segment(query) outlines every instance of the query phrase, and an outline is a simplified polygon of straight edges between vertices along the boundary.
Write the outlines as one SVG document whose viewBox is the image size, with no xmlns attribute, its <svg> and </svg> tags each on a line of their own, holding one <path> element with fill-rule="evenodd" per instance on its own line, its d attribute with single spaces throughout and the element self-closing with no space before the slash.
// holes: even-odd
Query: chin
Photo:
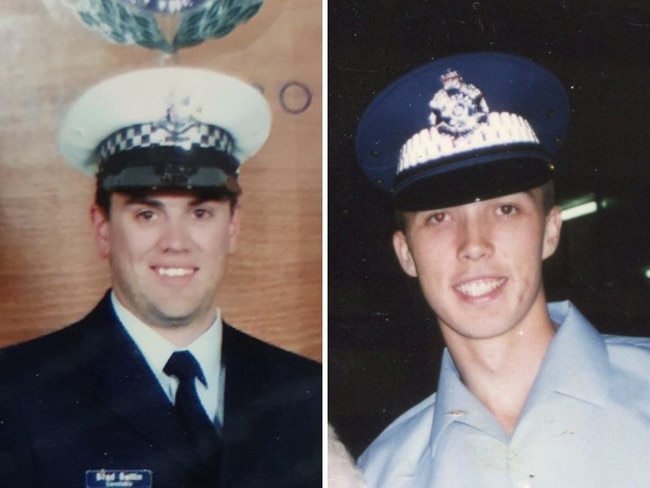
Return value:
<svg viewBox="0 0 650 488">
<path fill-rule="evenodd" d="M 152 316 L 156 318 L 157 323 L 161 326 L 170 328 L 177 327 L 181 327 L 189 324 L 195 319 L 197 310 L 196 308 L 182 307 L 155 307 L 152 311 Z"/>
</svg>

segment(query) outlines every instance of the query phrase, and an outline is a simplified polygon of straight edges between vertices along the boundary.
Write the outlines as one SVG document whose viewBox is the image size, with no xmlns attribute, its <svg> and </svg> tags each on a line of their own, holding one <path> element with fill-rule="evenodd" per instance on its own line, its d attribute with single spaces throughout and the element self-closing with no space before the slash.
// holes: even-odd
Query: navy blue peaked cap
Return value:
<svg viewBox="0 0 650 488">
<path fill-rule="evenodd" d="M 368 177 L 386 191 L 392 194 L 397 208 L 406 211 L 423 210 L 463 204 L 527 190 L 541 185 L 552 178 L 553 160 L 565 137 L 569 124 L 570 108 L 566 92 L 557 78 L 547 70 L 527 59 L 507 54 L 486 52 L 465 54 L 435 60 L 403 76 L 383 91 L 374 99 L 361 118 L 356 137 L 356 145 L 358 160 Z"/>
</svg>

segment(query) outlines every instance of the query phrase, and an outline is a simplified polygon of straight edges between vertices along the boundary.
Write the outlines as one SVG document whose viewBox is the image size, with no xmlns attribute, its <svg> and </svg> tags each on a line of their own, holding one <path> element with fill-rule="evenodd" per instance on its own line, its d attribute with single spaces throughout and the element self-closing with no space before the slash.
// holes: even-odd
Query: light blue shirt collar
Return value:
<svg viewBox="0 0 650 488">
<path fill-rule="evenodd" d="M 650 448 L 650 339 L 600 335 L 570 303 L 548 304 L 552 320 L 560 326 L 546 352 L 544 360 L 512 436 L 506 435 L 462 383 L 449 353 L 443 359 L 438 394 L 425 399 L 395 420 L 368 448 L 359 461 L 368 484 L 377 488 L 465 488 L 469 487 L 500 488 L 507 486 L 547 488 L 596 486 L 601 487 L 621 486 L 639 488 L 648 486 L 650 467 L 645 458 Z"/>
<path fill-rule="evenodd" d="M 112 291 L 111 301 L 117 316 L 119 320 L 129 335 L 139 348 L 146 361 L 168 398 L 173 403 L 178 385 L 176 378 L 166 375 L 163 371 L 164 366 L 173 352 L 181 350 L 188 350 L 193 354 L 202 368 L 207 383 L 207 387 L 197 380 L 197 391 L 202 404 L 210 418 L 217 420 L 220 425 L 223 421 L 223 405 L 225 378 L 225 369 L 221 364 L 222 323 L 220 311 L 217 307 L 214 322 L 206 332 L 185 348 L 179 348 L 156 332 L 153 328 L 144 323 L 122 305 Z"/>
<path fill-rule="evenodd" d="M 549 303 L 548 308 L 551 318 L 559 327 L 546 353 L 544 360 L 520 417 L 520 425 L 525 419 L 526 415 L 547 396 L 557 393 L 598 406 L 603 406 L 607 400 L 611 375 L 609 369 L 605 344 L 601 336 L 569 301 L 554 303 Z M 431 434 L 431 452 L 434 453 L 442 432 L 453 422 L 460 422 L 475 427 L 505 443 L 509 442 L 508 437 L 496 420 L 482 403 L 472 394 L 462 382 L 458 371 L 448 350 L 444 349 Z"/>
</svg>

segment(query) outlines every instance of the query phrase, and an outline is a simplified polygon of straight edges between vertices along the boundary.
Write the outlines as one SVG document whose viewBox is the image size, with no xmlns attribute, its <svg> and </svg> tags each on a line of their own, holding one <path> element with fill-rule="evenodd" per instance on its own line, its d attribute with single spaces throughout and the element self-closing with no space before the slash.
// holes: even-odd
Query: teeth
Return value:
<svg viewBox="0 0 650 488">
<path fill-rule="evenodd" d="M 478 280 L 466 283 L 455 287 L 456 290 L 463 294 L 473 297 L 481 296 L 489 293 L 499 287 L 505 282 L 505 277 L 497 280 Z"/>
<path fill-rule="evenodd" d="M 189 275 L 194 271 L 189 268 L 156 268 L 159 275 L 172 277 L 185 276 Z"/>
</svg>

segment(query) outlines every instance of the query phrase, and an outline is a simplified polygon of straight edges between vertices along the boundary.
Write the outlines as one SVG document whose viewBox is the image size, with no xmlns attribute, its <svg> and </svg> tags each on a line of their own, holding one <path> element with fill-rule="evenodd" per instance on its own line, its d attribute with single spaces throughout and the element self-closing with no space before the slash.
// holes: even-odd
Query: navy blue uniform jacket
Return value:
<svg viewBox="0 0 650 488">
<path fill-rule="evenodd" d="M 154 488 L 252 487 L 321 487 L 321 368 L 319 364 L 262 342 L 224 324 L 222 354 L 226 372 L 224 425 L 222 433 L 223 451 L 220 468 L 207 471 L 196 467 L 196 454 L 185 445 L 172 406 L 137 348 L 118 321 L 107 294 L 94 310 L 78 323 L 43 337 L 4 349 L 0 354 L 0 374 L 3 380 L 0 402 L 0 485 L 15 488 L 47 487 L 66 488 L 85 487 L 85 471 L 95 469 L 151 469 Z"/>
</svg>

